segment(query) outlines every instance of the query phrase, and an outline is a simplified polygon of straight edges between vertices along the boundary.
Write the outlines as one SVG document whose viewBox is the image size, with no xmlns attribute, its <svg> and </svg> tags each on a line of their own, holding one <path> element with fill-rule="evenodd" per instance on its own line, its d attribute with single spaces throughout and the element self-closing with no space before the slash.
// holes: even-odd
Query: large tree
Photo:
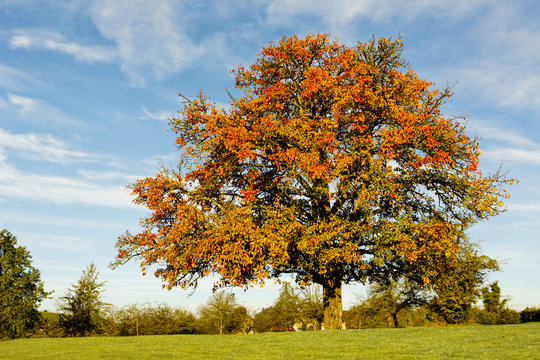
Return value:
<svg viewBox="0 0 540 360">
<path fill-rule="evenodd" d="M 440 106 L 451 94 L 449 89 L 437 91 L 405 66 L 400 40 L 379 39 L 349 47 L 330 40 L 327 35 L 308 35 L 304 40 L 294 36 L 266 46 L 252 65 L 235 71 L 238 97 L 231 95 L 230 107 L 221 108 L 201 93 L 196 99 L 187 99 L 179 117 L 169 120 L 181 153 L 178 167 L 135 182 L 131 189 L 137 203 L 147 207 L 152 213 L 142 221 L 143 230 L 134 235 L 127 233 L 118 239 L 117 264 L 137 257 L 144 270 L 155 264 L 159 265 L 154 275 L 162 278 L 168 286 L 193 287 L 202 276 L 216 275 L 216 286 L 247 286 L 285 274 L 295 274 L 298 284 L 317 283 L 323 286 L 325 329 L 341 328 L 341 289 L 343 283 L 362 282 L 408 274 L 427 284 L 441 271 L 436 265 L 441 258 L 453 257 L 458 248 L 456 233 L 477 219 L 485 219 L 501 211 L 504 179 L 497 174 L 485 176 L 478 169 L 479 152 L 477 139 L 468 137 L 457 119 L 442 116 Z"/>
<path fill-rule="evenodd" d="M 22 335 L 27 331 L 31 330 L 41 319 L 38 309 L 40 303 L 50 294 L 44 290 L 44 285 L 40 278 L 40 272 L 32 266 L 32 260 L 29 252 L 24 246 L 17 246 L 17 239 L 8 230 L 0 230 L 0 338 L 5 337 L 13 338 Z"/>
</svg>

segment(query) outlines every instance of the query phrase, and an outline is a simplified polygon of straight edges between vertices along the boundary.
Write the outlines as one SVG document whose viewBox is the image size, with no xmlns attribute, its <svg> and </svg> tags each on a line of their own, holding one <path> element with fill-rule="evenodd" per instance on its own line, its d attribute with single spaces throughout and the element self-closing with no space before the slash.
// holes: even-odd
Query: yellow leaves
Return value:
<svg viewBox="0 0 540 360">
<path fill-rule="evenodd" d="M 142 231 L 135 236 L 118 239 L 118 260 L 138 257 L 144 266 L 159 264 L 157 274 L 171 286 L 194 286 L 200 277 L 214 274 L 220 277 L 218 285 L 248 286 L 284 272 L 297 272 L 301 278 L 311 280 L 342 276 L 350 280 L 363 280 L 390 264 L 398 267 L 395 271 L 425 271 L 427 283 L 440 269 L 435 266 L 456 256 L 457 225 L 467 225 L 476 218 L 485 218 L 499 213 L 508 194 L 499 187 L 513 180 L 483 176 L 478 170 L 478 141 L 465 136 L 464 127 L 455 120 L 442 117 L 439 107 L 451 92 L 431 90 L 432 84 L 420 78 L 411 70 L 404 72 L 400 41 L 383 39 L 352 47 L 343 46 L 329 40 L 329 35 L 310 35 L 303 39 L 290 37 L 264 48 L 252 66 L 235 71 L 237 88 L 245 93 L 232 100 L 230 108 L 222 109 L 201 93 L 193 100 L 187 99 L 179 117 L 170 121 L 176 137 L 175 144 L 183 151 L 177 171 L 164 171 L 136 182 L 131 188 L 136 203 L 146 206 L 151 214 L 141 221 Z"/>
</svg>

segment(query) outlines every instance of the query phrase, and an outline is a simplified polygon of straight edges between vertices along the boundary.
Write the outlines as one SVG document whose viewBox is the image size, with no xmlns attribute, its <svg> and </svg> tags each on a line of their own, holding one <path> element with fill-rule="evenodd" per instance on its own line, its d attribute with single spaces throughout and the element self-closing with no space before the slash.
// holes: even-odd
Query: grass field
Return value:
<svg viewBox="0 0 540 360">
<path fill-rule="evenodd" d="M 384 329 L 374 329 L 285 333 L 273 333 L 219 336 L 215 335 L 181 335 L 126 337 L 50 338 L 22 339 L 0 342 L 0 359 L 218 359 L 420 359 L 540 359 L 540 323 L 530 323 L 518 325 L 490 326 L 457 326 L 422 328 Z"/>
</svg>

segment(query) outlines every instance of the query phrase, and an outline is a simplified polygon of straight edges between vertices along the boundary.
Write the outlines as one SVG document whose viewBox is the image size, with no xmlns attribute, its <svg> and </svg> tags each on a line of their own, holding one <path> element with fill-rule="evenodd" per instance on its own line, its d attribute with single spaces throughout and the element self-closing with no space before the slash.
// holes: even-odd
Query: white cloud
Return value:
<svg viewBox="0 0 540 360">
<path fill-rule="evenodd" d="M 77 172 L 84 178 L 88 180 L 111 180 L 134 181 L 139 177 L 134 175 L 130 175 L 117 171 L 97 171 L 82 169 Z"/>
<path fill-rule="evenodd" d="M 500 124 L 502 122 L 497 120 L 488 121 L 476 119 L 472 119 L 467 125 L 467 130 L 480 138 L 480 149 L 482 153 L 482 157 L 500 162 L 501 160 L 505 163 L 519 162 L 533 164 L 540 164 L 540 144 L 537 142 L 521 134 L 516 130 Z"/>
<path fill-rule="evenodd" d="M 94 161 L 98 159 L 82 152 L 66 149 L 64 143 L 49 135 L 29 134 L 12 134 L 0 128 L 0 198 L 29 199 L 39 201 L 65 204 L 70 203 L 77 203 L 107 206 L 119 208 L 134 207 L 122 181 L 117 185 L 104 185 L 99 182 L 111 179 L 110 174 L 106 177 L 100 177 L 95 173 L 88 171 L 82 171 L 83 179 L 53 175 L 43 175 L 35 173 L 22 171 L 8 163 L 8 155 L 14 152 L 19 156 L 40 162 L 44 161 L 53 163 L 66 164 L 78 161 Z M 120 174 L 114 173 L 113 178 L 121 178 Z M 125 175 L 124 179 L 132 177 Z"/>
<path fill-rule="evenodd" d="M 92 158 L 86 153 L 65 149 L 65 144 L 48 134 L 36 134 L 32 133 L 22 134 L 12 134 L 0 128 L 0 151 L 12 150 L 16 151 L 18 156 L 25 158 L 39 161 L 43 161 L 55 163 L 70 163 L 76 161 L 87 161 Z"/>
<path fill-rule="evenodd" d="M 478 59 L 471 59 L 471 62 L 458 66 L 453 69 L 439 70 L 447 79 L 455 79 L 459 80 L 459 87 L 465 91 L 466 96 L 473 94 L 478 103 L 483 103 L 483 105 L 502 107 L 509 107 L 519 109 L 533 109 L 540 110 L 540 75 L 538 72 L 538 67 L 515 63 L 508 63 L 500 57 L 477 62 Z M 513 53 L 520 52 L 520 49 L 510 46 L 508 51 Z"/>
<path fill-rule="evenodd" d="M 76 60 L 89 63 L 100 62 L 112 62 L 117 56 L 116 50 L 112 47 L 89 45 L 82 45 L 66 40 L 60 33 L 53 31 L 31 29 L 33 30 L 16 30 L 10 39 L 9 43 L 12 48 L 23 48 L 29 50 L 38 49 L 42 49 L 64 53 L 73 56 Z"/>
<path fill-rule="evenodd" d="M 78 218 L 61 216 L 52 216 L 41 213 L 24 211 L 20 211 L 9 207 L 9 210 L 4 212 L 0 208 L 0 217 L 4 221 L 10 223 L 29 224 L 51 226 L 86 228 L 101 228 L 122 229 L 126 227 L 125 223 L 118 221 L 109 221 L 95 220 L 91 218 L 85 217 Z"/>
<path fill-rule="evenodd" d="M 0 98 L 0 106 L 3 110 L 3 115 L 5 120 L 10 115 L 17 120 L 21 119 L 33 124 L 44 126 L 56 126 L 85 127 L 84 123 L 73 119 L 49 103 L 43 100 L 9 93 L 6 100 Z"/>
<path fill-rule="evenodd" d="M 141 108 L 146 116 L 141 117 L 141 119 L 149 119 L 163 121 L 168 121 L 168 119 L 173 115 L 168 112 L 162 111 L 158 113 L 153 113 L 148 110 L 141 103 Z"/>
<path fill-rule="evenodd" d="M 521 162 L 540 165 L 540 149 L 524 149 L 504 147 L 496 147 L 494 148 L 489 148 L 483 151 L 483 155 L 489 158 L 497 160 L 503 160 L 503 162 Z"/>
<path fill-rule="evenodd" d="M 105 186 L 87 181 L 61 176 L 42 175 L 31 173 L 23 172 L 3 162 L 0 163 L 0 197 L 27 199 L 43 202 L 49 202 L 63 204 L 71 204 L 75 203 L 105 206 L 120 208 L 125 208 L 134 207 L 126 190 L 123 185 L 111 186 Z"/>
<path fill-rule="evenodd" d="M 145 80 L 145 70 L 149 68 L 156 76 L 161 78 L 168 74 L 178 72 L 189 65 L 202 54 L 202 48 L 197 46 L 190 40 L 183 27 L 182 20 L 185 16 L 181 2 L 166 0 L 155 2 L 149 2 L 145 0 L 96 0 L 91 8 L 91 16 L 94 23 L 104 37 L 115 42 L 119 53 L 122 69 L 134 85 L 143 85 Z"/>
<path fill-rule="evenodd" d="M 458 1 L 454 0 L 429 1 L 423 0 L 414 0 L 403 2 L 398 2 L 391 0 L 336 0 L 332 1 L 320 0 L 274 0 L 266 8 L 267 22 L 274 25 L 289 26 L 296 23 L 292 19 L 307 15 L 314 15 L 319 17 L 326 23 L 335 26 L 346 25 L 356 19 L 363 18 L 378 22 L 389 22 L 398 17 L 411 22 L 416 17 L 431 14 L 439 18 L 460 19 L 473 13 L 484 1 L 477 1 L 473 2 L 465 0 Z"/>
<path fill-rule="evenodd" d="M 510 203 L 506 205 L 510 210 L 515 211 L 521 211 L 529 213 L 535 213 L 540 212 L 540 203 L 526 204 L 514 203 Z"/>
<path fill-rule="evenodd" d="M 29 233 L 24 233 L 17 233 L 27 243 L 35 244 L 35 246 L 43 247 L 57 250 L 77 252 L 82 252 L 86 253 L 95 251 L 96 247 L 96 242 L 78 237 L 57 235 L 49 235 Z"/>
<path fill-rule="evenodd" d="M 172 153 L 165 155 L 159 155 L 149 158 L 143 159 L 142 162 L 148 166 L 154 167 L 158 167 L 165 166 L 165 167 L 172 166 L 177 163 L 179 158 L 179 154 L 176 152 L 172 152 Z"/>
<path fill-rule="evenodd" d="M 540 145 L 533 141 L 519 134 L 512 130 L 504 128 L 491 126 L 487 121 L 479 120 L 474 119 L 473 124 L 473 129 L 478 131 L 476 135 L 483 139 L 488 139 L 500 141 L 518 146 L 519 147 L 540 147 Z"/>
<path fill-rule="evenodd" d="M 35 80 L 25 72 L 7 65 L 0 64 L 0 87 L 6 89 L 13 90 L 26 89 L 30 83 L 35 84 Z M 3 100 L 0 97 L 0 107 Z"/>
</svg>

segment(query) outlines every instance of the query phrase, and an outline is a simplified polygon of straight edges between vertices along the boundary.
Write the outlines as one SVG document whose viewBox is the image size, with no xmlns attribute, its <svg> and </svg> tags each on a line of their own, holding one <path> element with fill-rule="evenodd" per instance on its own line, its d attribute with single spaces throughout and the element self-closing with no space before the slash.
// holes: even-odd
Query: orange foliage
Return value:
<svg viewBox="0 0 540 360">
<path fill-rule="evenodd" d="M 153 265 L 159 266 L 156 272 L 169 286 L 194 287 L 200 277 L 212 274 L 218 279 L 216 285 L 250 286 L 285 273 L 295 273 L 299 283 L 314 282 L 327 286 L 407 273 L 429 283 L 441 274 L 440 260 L 452 258 L 460 248 L 457 233 L 474 221 L 500 213 L 505 192 L 500 185 L 511 182 L 497 175 L 483 176 L 478 169 L 479 153 L 477 139 L 466 137 L 464 128 L 457 120 L 444 117 L 438 107 L 451 96 L 448 88 L 440 92 L 406 68 L 401 56 L 401 42 L 384 39 L 349 47 L 331 41 L 327 35 L 310 35 L 303 39 L 290 37 L 264 48 L 253 65 L 234 70 L 236 86 L 244 95 L 232 99 L 230 109 L 220 109 L 201 93 L 196 99 L 187 100 L 180 117 L 171 120 L 172 129 L 177 135 L 176 143 L 182 153 L 178 170 L 163 171 L 154 176 L 137 181 L 131 188 L 136 202 L 150 209 L 150 215 L 141 221 L 143 230 L 136 235 L 126 234 L 118 239 L 118 262 L 138 258 L 144 270 Z"/>
</svg>

